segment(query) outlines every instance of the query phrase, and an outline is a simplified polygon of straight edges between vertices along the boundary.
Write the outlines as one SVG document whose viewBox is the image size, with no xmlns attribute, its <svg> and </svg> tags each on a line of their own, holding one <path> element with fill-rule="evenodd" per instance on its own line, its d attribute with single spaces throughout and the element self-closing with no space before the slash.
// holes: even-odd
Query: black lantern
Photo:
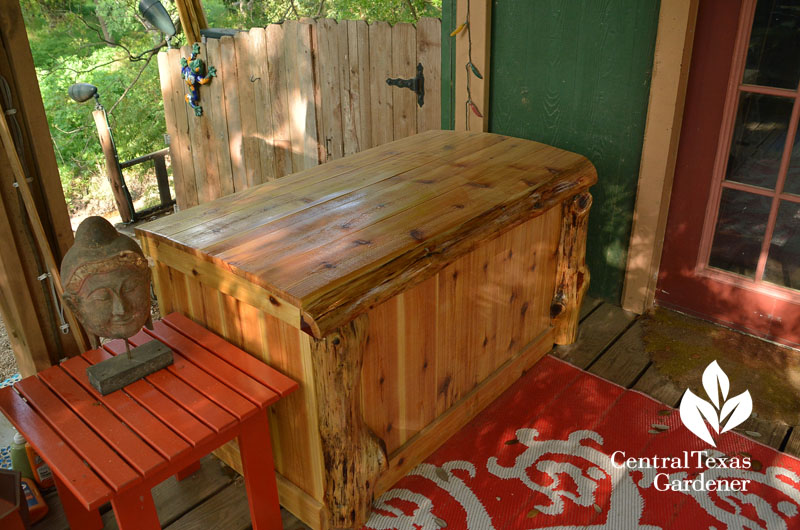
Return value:
<svg viewBox="0 0 800 530">
<path fill-rule="evenodd" d="M 145 19 L 162 32 L 168 39 L 175 35 L 176 29 L 169 15 L 164 7 L 159 0 L 140 0 L 139 5 L 139 10 Z"/>
</svg>

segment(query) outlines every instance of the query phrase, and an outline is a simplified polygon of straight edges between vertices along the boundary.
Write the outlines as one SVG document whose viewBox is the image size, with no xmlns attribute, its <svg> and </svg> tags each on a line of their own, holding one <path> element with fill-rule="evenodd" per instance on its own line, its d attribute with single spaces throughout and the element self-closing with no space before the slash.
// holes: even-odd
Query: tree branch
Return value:
<svg viewBox="0 0 800 530">
<path fill-rule="evenodd" d="M 411 0 L 404 0 L 410 11 L 415 21 L 419 19 L 419 17 L 415 8 Z"/>
<path fill-rule="evenodd" d="M 138 81 L 145 70 L 156 53 L 154 51 L 150 56 L 146 58 L 144 64 L 137 74 L 133 80 L 123 92 L 114 104 L 107 110 L 108 114 L 112 114 L 117 105 L 125 98 L 128 93 L 132 88 Z"/>
</svg>

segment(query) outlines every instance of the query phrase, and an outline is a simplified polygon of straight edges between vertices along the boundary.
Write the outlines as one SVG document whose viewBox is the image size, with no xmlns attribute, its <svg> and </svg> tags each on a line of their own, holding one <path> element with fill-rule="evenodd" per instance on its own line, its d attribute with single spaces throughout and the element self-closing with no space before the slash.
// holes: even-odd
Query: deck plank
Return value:
<svg viewBox="0 0 800 530">
<path fill-rule="evenodd" d="M 582 369 L 586 369 L 599 355 L 619 337 L 636 317 L 636 315 L 611 304 L 604 304 L 589 315 L 579 328 L 578 339 L 574 344 L 566 346 L 557 346 L 553 351 L 554 355 Z"/>
<path fill-rule="evenodd" d="M 800 427 L 794 426 L 791 434 L 789 438 L 786 446 L 784 450 L 787 454 L 800 458 Z"/>
<path fill-rule="evenodd" d="M 643 335 L 643 327 L 641 321 L 637 321 L 620 337 L 610 347 L 591 367 L 589 371 L 594 374 L 604 378 L 626 388 L 630 388 L 634 383 L 639 375 L 645 370 L 650 362 L 649 356 L 645 347 Z"/>
<path fill-rule="evenodd" d="M 655 365 L 651 365 L 633 387 L 633 389 L 648 395 L 661 402 L 673 407 L 677 406 L 683 394 L 685 389 L 680 389 L 668 378 L 659 371 Z"/>
<path fill-rule="evenodd" d="M 244 480 L 236 480 L 192 510 L 185 514 L 170 525 L 166 526 L 166 530 L 193 530 L 199 528 L 224 528 L 228 530 L 249 530 L 251 523 L 248 502 Z"/>
<path fill-rule="evenodd" d="M 758 417 L 751 417 L 735 430 L 740 434 L 753 440 L 779 450 L 782 443 L 791 427 L 782 422 Z M 754 432 L 759 434 L 759 436 L 754 436 L 747 433 Z"/>
<path fill-rule="evenodd" d="M 201 469 L 191 476 L 179 482 L 173 476 L 153 488 L 152 495 L 157 508 L 160 523 L 163 527 L 168 526 L 223 489 L 231 484 L 237 476 L 235 472 L 216 458 L 210 455 L 201 459 Z M 112 510 L 103 514 L 104 530 L 117 530 L 118 526 Z"/>
<path fill-rule="evenodd" d="M 585 296 L 582 304 L 579 316 L 579 320 L 582 321 L 593 311 L 599 306 L 604 303 L 602 299 L 593 298 L 588 296 Z"/>
</svg>

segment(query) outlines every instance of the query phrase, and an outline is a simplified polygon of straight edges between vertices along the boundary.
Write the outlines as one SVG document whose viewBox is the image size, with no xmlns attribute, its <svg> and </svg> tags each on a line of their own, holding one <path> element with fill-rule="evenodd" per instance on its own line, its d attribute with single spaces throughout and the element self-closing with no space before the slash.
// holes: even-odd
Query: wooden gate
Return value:
<svg viewBox="0 0 800 530">
<path fill-rule="evenodd" d="M 200 57 L 218 70 L 216 79 L 199 89 L 203 115 L 198 118 L 183 98 L 187 89 L 180 76 L 180 58 L 190 56 L 190 47 L 159 53 L 158 61 L 178 208 L 183 209 L 359 151 L 420 132 L 440 128 L 441 92 L 441 25 L 439 19 L 422 19 L 415 25 L 402 23 L 391 26 L 385 22 L 341 21 L 324 19 L 285 22 L 219 39 L 210 39 L 200 46 Z M 417 63 L 423 64 L 425 81 L 424 106 L 418 107 L 416 94 L 407 89 L 388 86 L 386 78 L 414 78 Z"/>
</svg>

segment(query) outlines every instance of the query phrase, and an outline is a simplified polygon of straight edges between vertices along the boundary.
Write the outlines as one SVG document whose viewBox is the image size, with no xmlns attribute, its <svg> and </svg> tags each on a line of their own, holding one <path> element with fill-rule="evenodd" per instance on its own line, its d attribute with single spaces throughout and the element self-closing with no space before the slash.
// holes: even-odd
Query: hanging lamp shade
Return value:
<svg viewBox="0 0 800 530">
<path fill-rule="evenodd" d="M 68 89 L 68 94 L 70 98 L 77 102 L 82 103 L 87 101 L 96 95 L 98 91 L 97 87 L 88 83 L 77 83 L 72 85 Z"/>
<path fill-rule="evenodd" d="M 139 10 L 144 18 L 168 37 L 173 37 L 177 31 L 169 15 L 164 7 L 159 0 L 140 0 L 139 5 Z"/>
</svg>

